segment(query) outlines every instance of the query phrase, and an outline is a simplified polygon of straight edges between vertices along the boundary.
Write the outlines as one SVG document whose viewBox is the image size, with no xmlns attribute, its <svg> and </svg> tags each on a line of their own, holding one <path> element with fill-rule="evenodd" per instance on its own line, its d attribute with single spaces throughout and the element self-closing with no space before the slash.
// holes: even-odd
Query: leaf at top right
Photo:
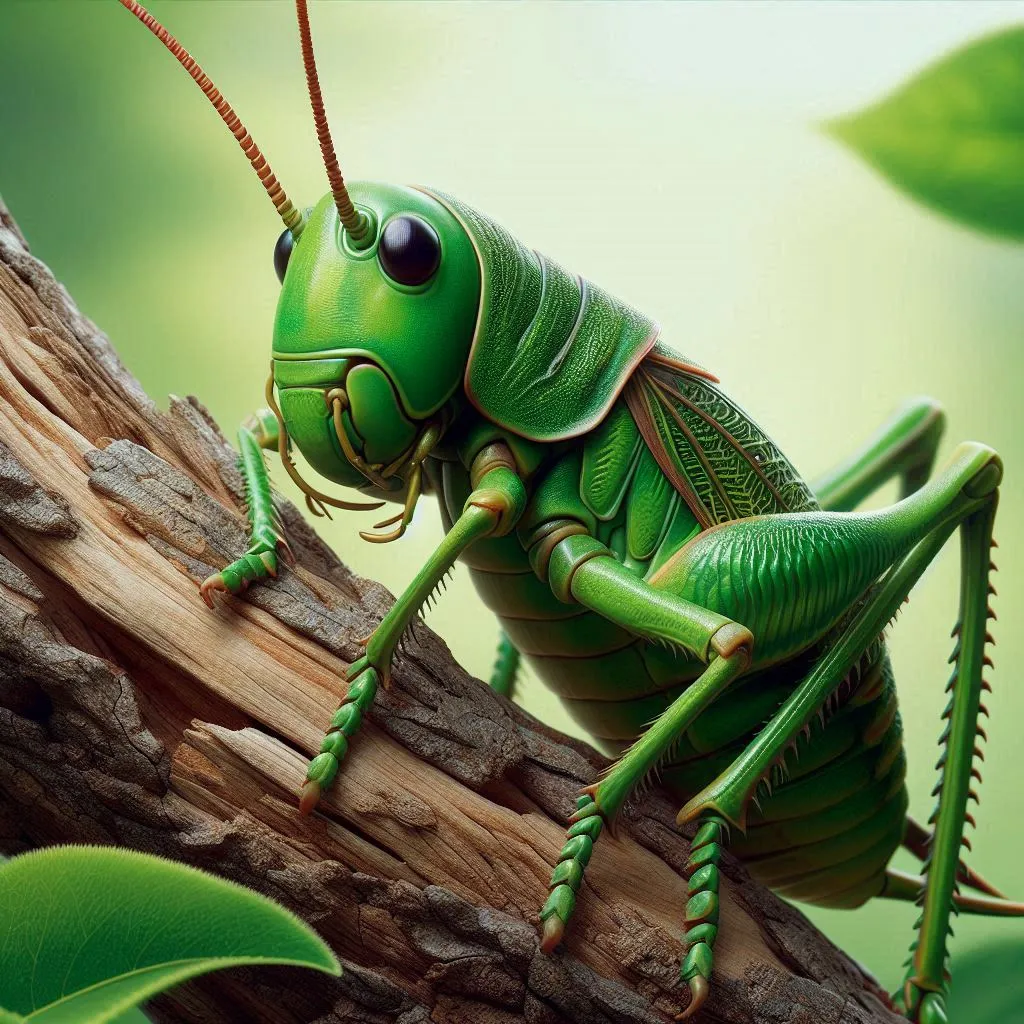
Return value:
<svg viewBox="0 0 1024 1024">
<path fill-rule="evenodd" d="M 934 63 L 877 104 L 826 123 L 825 130 L 844 142 L 898 187 L 926 205 L 979 230 L 1024 240 L 1024 26 L 1017 26 L 976 41 Z"/>
</svg>

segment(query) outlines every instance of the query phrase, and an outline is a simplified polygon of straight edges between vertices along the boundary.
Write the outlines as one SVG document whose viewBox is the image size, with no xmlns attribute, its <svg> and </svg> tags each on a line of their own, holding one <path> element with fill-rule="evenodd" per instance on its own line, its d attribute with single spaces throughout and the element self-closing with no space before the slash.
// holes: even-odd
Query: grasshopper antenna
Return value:
<svg viewBox="0 0 1024 1024">
<path fill-rule="evenodd" d="M 256 172 L 287 229 L 297 238 L 304 225 L 304 217 L 295 207 L 272 171 L 271 167 L 231 106 L 196 61 L 152 14 L 135 0 L 118 0 L 124 7 L 148 28 L 179 62 L 202 90 L 235 138 Z"/>
<path fill-rule="evenodd" d="M 364 248 L 370 243 L 369 222 L 365 214 L 355 208 L 350 197 L 342 175 L 330 133 L 316 67 L 306 0 L 296 0 L 296 10 L 300 33 L 302 55 L 317 135 L 331 189 L 340 219 L 348 234 L 350 240 L 356 248 Z"/>
</svg>

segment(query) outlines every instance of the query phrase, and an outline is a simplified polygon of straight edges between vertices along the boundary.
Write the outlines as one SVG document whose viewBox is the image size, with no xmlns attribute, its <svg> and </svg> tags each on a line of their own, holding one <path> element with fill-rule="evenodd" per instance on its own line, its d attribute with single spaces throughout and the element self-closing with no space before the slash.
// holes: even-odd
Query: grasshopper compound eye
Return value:
<svg viewBox="0 0 1024 1024">
<path fill-rule="evenodd" d="M 275 270 L 280 282 L 283 283 L 287 267 L 294 244 L 294 237 L 291 230 L 286 229 L 278 238 L 274 248 L 273 261 Z"/>
<path fill-rule="evenodd" d="M 378 251 L 380 265 L 389 278 L 400 284 L 410 286 L 422 285 L 433 276 L 439 266 L 441 258 L 441 249 L 438 235 L 432 227 L 419 217 L 399 216 L 389 221 L 382 234 Z"/>
</svg>

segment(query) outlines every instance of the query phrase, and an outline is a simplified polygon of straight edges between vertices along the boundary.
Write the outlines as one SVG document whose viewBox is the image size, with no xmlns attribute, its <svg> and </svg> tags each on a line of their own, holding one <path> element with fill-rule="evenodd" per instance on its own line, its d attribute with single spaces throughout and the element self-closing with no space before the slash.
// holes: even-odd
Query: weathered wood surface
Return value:
<svg viewBox="0 0 1024 1024">
<path fill-rule="evenodd" d="M 677 982 L 687 843 L 673 826 L 673 807 L 657 790 L 627 812 L 617 838 L 601 838 L 564 952 L 549 958 L 538 953 L 537 914 L 575 793 L 604 763 L 589 747 L 551 731 L 468 675 L 424 626 L 357 741 L 322 812 L 307 820 L 297 815 L 294 794 L 343 689 L 342 672 L 392 599 L 380 585 L 351 575 L 290 505 L 281 507 L 299 562 L 276 581 L 208 611 L 198 598 L 197 582 L 243 550 L 245 534 L 233 453 L 201 406 L 189 398 L 159 412 L 43 264 L 32 257 L 6 209 L 0 205 L 0 850 L 7 854 L 67 840 L 122 844 L 193 863 L 271 895 L 307 918 L 335 948 L 347 971 L 340 981 L 283 969 L 226 972 L 180 989 L 154 1006 L 160 1021 L 387 1022 L 664 1022 L 686 1002 Z M 872 982 L 795 911 L 752 882 L 731 858 L 724 864 L 723 924 L 707 1021 L 765 1024 L 895 1021 Z"/>
</svg>

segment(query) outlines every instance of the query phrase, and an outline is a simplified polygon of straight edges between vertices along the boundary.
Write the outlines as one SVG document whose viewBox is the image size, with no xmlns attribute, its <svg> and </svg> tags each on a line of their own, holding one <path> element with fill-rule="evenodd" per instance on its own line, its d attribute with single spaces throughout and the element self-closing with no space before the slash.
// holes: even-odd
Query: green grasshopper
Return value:
<svg viewBox="0 0 1024 1024">
<path fill-rule="evenodd" d="M 314 514 L 398 503 L 402 510 L 365 539 L 388 542 L 403 535 L 423 492 L 437 496 L 447 534 L 347 669 L 348 690 L 307 773 L 299 808 L 309 814 L 328 789 L 379 687 L 388 685 L 395 648 L 456 560 L 463 563 L 503 629 L 492 687 L 510 693 L 521 653 L 616 762 L 578 799 L 541 914 L 543 951 L 556 949 L 572 914 L 595 843 L 633 792 L 656 771 L 683 803 L 677 821 L 696 826 L 686 870 L 690 898 L 681 914 L 687 949 L 680 971 L 691 997 L 677 1019 L 690 1018 L 707 999 L 719 922 L 719 860 L 729 844 L 757 879 L 788 898 L 849 909 L 876 897 L 917 902 L 922 907 L 904 985 L 893 999 L 908 1019 L 923 1024 L 946 1022 L 947 937 L 951 912 L 1022 916 L 1024 911 L 960 861 L 983 714 L 993 524 L 1003 466 L 995 450 L 978 443 L 961 444 L 938 476 L 930 476 L 945 416 L 933 400 L 912 400 L 855 455 L 809 487 L 766 434 L 720 389 L 714 375 L 665 348 L 655 321 L 533 250 L 460 200 L 435 189 L 344 182 L 333 147 L 317 78 L 306 1 L 297 0 L 302 55 L 330 193 L 304 214 L 294 207 L 237 116 L 192 58 L 135 0 L 121 0 L 186 67 L 239 141 L 285 224 L 273 256 L 281 285 L 266 406 L 238 431 L 252 541 L 247 553 L 201 584 L 205 601 L 274 575 L 289 552 L 274 509 L 262 450 L 274 448 Z M 957 529 L 962 551 L 960 606 L 933 815 L 925 828 L 908 817 L 901 721 L 883 633 L 922 573 Z M 293 444 L 320 475 L 376 500 L 350 503 L 316 489 L 301 477 L 291 458 Z M 861 501 L 894 477 L 903 485 L 899 502 L 876 511 L 854 511 Z M 887 867 L 901 844 L 924 862 L 920 878 Z"/>
</svg>

